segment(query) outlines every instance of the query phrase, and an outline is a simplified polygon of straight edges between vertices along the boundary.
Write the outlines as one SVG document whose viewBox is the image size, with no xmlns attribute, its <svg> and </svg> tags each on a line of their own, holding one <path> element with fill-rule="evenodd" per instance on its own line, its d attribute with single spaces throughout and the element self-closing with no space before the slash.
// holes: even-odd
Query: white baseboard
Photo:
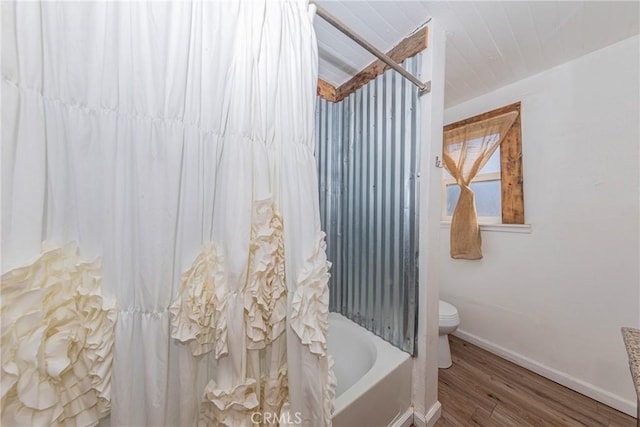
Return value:
<svg viewBox="0 0 640 427">
<path fill-rule="evenodd" d="M 430 409 L 427 413 L 425 417 L 426 425 L 428 427 L 433 427 L 438 420 L 441 416 L 441 412 L 442 408 L 441 404 L 438 400 Z"/>
<path fill-rule="evenodd" d="M 466 332 L 459 329 L 452 334 L 475 345 L 536 373 L 569 388 L 636 418 L 636 402 L 630 401 L 600 388 L 594 385 L 581 380 L 517 353 L 472 334 Z"/>
<path fill-rule="evenodd" d="M 439 401 L 437 401 L 429 410 L 426 415 L 422 414 L 417 411 L 414 411 L 413 416 L 413 423 L 415 427 L 431 427 L 435 425 L 436 421 L 440 418 L 441 414 L 441 405 Z"/>
<path fill-rule="evenodd" d="M 413 407 L 409 407 L 402 415 L 394 420 L 388 427 L 409 427 L 413 425 L 414 414 Z"/>
</svg>

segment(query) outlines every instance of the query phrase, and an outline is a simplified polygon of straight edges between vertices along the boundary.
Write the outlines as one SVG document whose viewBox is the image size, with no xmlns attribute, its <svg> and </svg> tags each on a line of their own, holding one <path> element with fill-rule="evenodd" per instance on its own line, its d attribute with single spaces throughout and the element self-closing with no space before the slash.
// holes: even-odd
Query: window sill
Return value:
<svg viewBox="0 0 640 427">
<path fill-rule="evenodd" d="M 480 223 L 480 230 L 482 231 L 515 233 L 530 234 L 532 230 L 531 224 L 484 224 Z M 440 228 L 450 228 L 452 222 L 448 221 L 440 221 Z"/>
</svg>

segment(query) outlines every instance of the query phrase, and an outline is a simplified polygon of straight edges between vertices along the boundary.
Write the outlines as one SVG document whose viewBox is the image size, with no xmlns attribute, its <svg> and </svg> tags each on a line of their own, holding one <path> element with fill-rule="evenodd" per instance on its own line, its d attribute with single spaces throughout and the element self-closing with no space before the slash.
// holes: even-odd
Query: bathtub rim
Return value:
<svg viewBox="0 0 640 427">
<path fill-rule="evenodd" d="M 376 358 L 373 365 L 366 373 L 339 396 L 335 399 L 333 416 L 336 416 L 364 394 L 385 378 L 396 370 L 400 366 L 412 357 L 410 354 L 394 346 L 366 329 L 340 313 L 334 312 L 329 312 L 329 319 L 335 319 L 346 327 L 352 328 L 353 331 L 366 336 L 373 345 L 376 351 Z M 330 353 L 334 358 L 334 354 Z"/>
</svg>

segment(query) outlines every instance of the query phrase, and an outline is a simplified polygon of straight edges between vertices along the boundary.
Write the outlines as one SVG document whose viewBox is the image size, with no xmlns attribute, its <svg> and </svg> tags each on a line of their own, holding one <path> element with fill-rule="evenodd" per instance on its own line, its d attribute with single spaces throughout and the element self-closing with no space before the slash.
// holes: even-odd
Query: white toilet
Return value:
<svg viewBox="0 0 640 427">
<path fill-rule="evenodd" d="M 444 301 L 439 301 L 439 327 L 438 350 L 438 368 L 444 369 L 449 368 L 452 364 L 452 362 L 448 335 L 456 330 L 460 323 L 460 319 L 456 307 Z"/>
</svg>

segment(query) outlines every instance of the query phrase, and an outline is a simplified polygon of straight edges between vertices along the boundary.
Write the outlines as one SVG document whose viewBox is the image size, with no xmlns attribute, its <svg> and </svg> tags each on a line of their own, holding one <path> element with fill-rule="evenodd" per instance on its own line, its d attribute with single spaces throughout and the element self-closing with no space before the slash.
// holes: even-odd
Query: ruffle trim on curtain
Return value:
<svg viewBox="0 0 640 427">
<path fill-rule="evenodd" d="M 244 296 L 247 342 L 247 348 L 251 350 L 261 349 L 272 342 L 284 332 L 286 326 L 287 304 L 287 291 L 285 279 L 285 269 L 283 223 L 282 218 L 271 199 L 255 202 L 250 252 L 249 278 Z"/>
<path fill-rule="evenodd" d="M 267 375 L 263 375 L 261 380 L 263 392 L 261 396 L 261 403 L 260 407 L 263 413 L 278 414 L 283 415 L 283 410 L 287 412 L 289 396 L 287 366 L 283 366 L 278 370 L 276 378 L 271 378 Z M 286 415 L 285 417 L 281 417 L 281 419 L 287 419 Z"/>
<path fill-rule="evenodd" d="M 328 376 L 324 391 L 323 407 L 324 415 L 326 426 L 330 427 L 332 424 L 331 422 L 334 410 L 335 396 L 335 392 L 337 384 L 337 379 L 334 372 L 334 360 L 331 355 L 327 355 Z"/>
<path fill-rule="evenodd" d="M 194 356 L 205 354 L 213 350 L 216 359 L 228 353 L 227 336 L 226 308 L 228 297 L 228 292 L 225 275 L 223 250 L 218 243 L 208 242 L 204 246 L 202 251 L 197 257 L 188 271 L 183 274 L 181 288 L 175 302 L 171 305 L 170 310 L 172 317 L 172 337 L 184 343 L 188 343 Z"/>
<path fill-rule="evenodd" d="M 322 356 L 326 354 L 328 328 L 329 296 L 328 282 L 330 277 L 329 270 L 332 264 L 327 261 L 326 252 L 325 233 L 321 231 L 317 235 L 316 244 L 312 253 L 305 263 L 297 281 L 297 287 L 292 300 L 292 310 L 290 318 L 291 326 L 298 336 L 303 344 L 308 345 L 312 353 Z"/>
<path fill-rule="evenodd" d="M 94 425 L 110 412 L 110 394 L 114 331 L 117 313 L 115 300 L 101 295 L 102 265 L 100 258 L 90 263 L 80 262 L 77 244 L 71 243 L 59 248 L 48 250 L 43 242 L 43 252 L 37 260 L 28 266 L 12 270 L 2 276 L 1 328 L 2 360 L 2 425 Z"/>
<path fill-rule="evenodd" d="M 285 329 L 287 320 L 287 291 L 285 277 L 283 221 L 272 199 L 255 202 L 249 249 L 248 279 L 244 294 L 244 304 L 247 350 L 259 350 L 275 344 Z M 209 242 L 184 276 L 181 289 L 176 301 L 171 307 L 173 337 L 191 345 L 193 355 L 205 354 L 215 345 L 216 359 L 227 353 L 227 331 L 224 317 L 228 295 L 221 246 Z M 325 233 L 319 232 L 312 252 L 301 271 L 291 306 L 290 324 L 304 345 L 308 346 L 311 353 L 327 358 L 328 375 L 323 391 L 323 413 L 326 425 L 330 426 L 334 405 L 336 379 L 333 373 L 333 360 L 326 352 L 326 338 L 328 333 L 329 273 L 330 264 L 326 257 Z M 286 364 L 276 370 L 267 372 L 258 379 L 248 378 L 243 382 L 222 390 L 213 379 L 206 386 L 200 408 L 199 426 L 253 426 L 253 413 L 277 415 L 281 426 L 293 419 L 290 413 L 287 368 Z M 263 425 L 273 425 L 263 421 Z"/>
<path fill-rule="evenodd" d="M 259 404 L 256 392 L 256 380 L 249 378 L 245 382 L 227 390 L 217 389 L 217 384 L 212 379 L 206 386 L 203 399 L 201 405 L 199 425 L 204 426 L 250 427 L 254 425 L 251 418 L 252 413 L 257 410 Z"/>
</svg>

